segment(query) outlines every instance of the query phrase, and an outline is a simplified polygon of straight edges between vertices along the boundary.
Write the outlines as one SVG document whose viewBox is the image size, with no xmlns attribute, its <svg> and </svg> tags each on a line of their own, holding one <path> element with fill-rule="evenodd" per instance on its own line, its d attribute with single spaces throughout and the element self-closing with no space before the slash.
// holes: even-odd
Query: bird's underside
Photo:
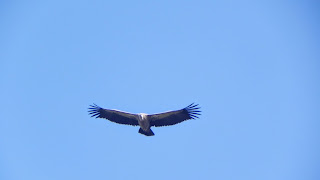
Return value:
<svg viewBox="0 0 320 180">
<path fill-rule="evenodd" d="M 192 104 L 180 110 L 164 112 L 165 113 L 153 114 L 149 115 L 144 113 L 134 114 L 121 111 L 117 110 L 104 109 L 94 104 L 95 105 L 90 105 L 89 109 L 89 113 L 92 117 L 108 119 L 109 120 L 116 123 L 121 124 L 136 126 L 140 126 L 139 133 L 143 134 L 147 136 L 153 136 L 154 134 L 150 128 L 153 126 L 157 127 L 174 125 L 190 119 L 196 119 L 200 113 L 200 107 L 196 104 Z"/>
</svg>

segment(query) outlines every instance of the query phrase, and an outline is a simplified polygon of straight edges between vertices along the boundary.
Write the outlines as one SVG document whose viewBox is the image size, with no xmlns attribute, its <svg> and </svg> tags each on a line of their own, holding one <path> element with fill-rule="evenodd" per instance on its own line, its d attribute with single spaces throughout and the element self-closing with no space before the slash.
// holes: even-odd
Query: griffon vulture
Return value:
<svg viewBox="0 0 320 180">
<path fill-rule="evenodd" d="M 140 126 L 139 133 L 143 134 L 147 136 L 153 136 L 154 134 L 150 128 L 153 126 L 157 127 L 164 126 L 174 125 L 190 119 L 196 119 L 200 113 L 200 107 L 196 104 L 193 103 L 188 106 L 180 110 L 164 112 L 165 113 L 153 114 L 150 115 L 143 113 L 134 114 L 116 110 L 103 109 L 95 104 L 90 106 L 88 111 L 92 118 L 93 117 L 100 118 L 104 118 L 116 123 L 135 126 Z"/>
</svg>

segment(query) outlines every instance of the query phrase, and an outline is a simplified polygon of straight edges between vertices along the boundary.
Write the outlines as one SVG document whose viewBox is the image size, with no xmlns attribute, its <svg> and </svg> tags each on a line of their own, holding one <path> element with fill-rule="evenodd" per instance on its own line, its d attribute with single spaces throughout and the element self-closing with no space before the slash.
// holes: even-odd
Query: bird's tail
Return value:
<svg viewBox="0 0 320 180">
<path fill-rule="evenodd" d="M 147 136 L 154 136 L 154 134 L 152 130 L 150 128 L 148 131 L 144 131 L 141 127 L 139 130 L 139 133 L 143 134 Z"/>
</svg>

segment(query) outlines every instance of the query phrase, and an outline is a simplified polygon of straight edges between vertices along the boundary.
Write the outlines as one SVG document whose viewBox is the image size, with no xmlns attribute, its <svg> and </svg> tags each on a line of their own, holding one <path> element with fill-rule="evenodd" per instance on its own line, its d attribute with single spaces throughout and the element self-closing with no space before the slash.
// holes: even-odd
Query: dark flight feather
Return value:
<svg viewBox="0 0 320 180">
<path fill-rule="evenodd" d="M 200 107 L 198 107 L 198 104 L 195 104 L 193 103 L 183 109 L 175 111 L 171 111 L 163 113 L 148 115 L 150 120 L 150 125 L 155 127 L 164 126 L 174 125 L 190 119 L 195 119 L 199 117 L 196 115 L 200 115 Z"/>
<path fill-rule="evenodd" d="M 95 104 L 94 105 L 90 105 L 89 110 L 90 111 L 88 111 L 92 118 L 93 117 L 100 118 L 104 118 L 111 121 L 119 124 L 123 124 L 135 126 L 138 126 L 139 124 L 135 114 L 132 114 L 116 110 L 103 109 Z"/>
</svg>

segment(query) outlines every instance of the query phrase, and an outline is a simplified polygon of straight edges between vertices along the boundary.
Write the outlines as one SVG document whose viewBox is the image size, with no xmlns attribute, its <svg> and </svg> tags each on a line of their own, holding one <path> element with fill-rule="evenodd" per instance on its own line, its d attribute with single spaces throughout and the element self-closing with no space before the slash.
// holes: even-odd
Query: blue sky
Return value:
<svg viewBox="0 0 320 180">
<path fill-rule="evenodd" d="M 0 146 L 0 179 L 6 180 L 105 179 L 151 179 L 155 180 L 170 179 L 285 180 L 315 180 L 320 178 L 319 114 L 319 68 L 320 48 L 319 3 L 315 1 L 249 1 L 60 1 L 0 1 L 0 81 L 1 85 Z M 87 113 L 88 106 L 93 103 L 105 108 L 118 109 L 134 113 L 156 113 L 183 108 L 193 102 L 200 103 L 203 112 L 200 119 L 185 122 L 171 127 L 153 128 L 155 136 L 147 137 L 138 133 L 138 128 L 111 123 L 107 120 L 90 118 Z"/>
</svg>

